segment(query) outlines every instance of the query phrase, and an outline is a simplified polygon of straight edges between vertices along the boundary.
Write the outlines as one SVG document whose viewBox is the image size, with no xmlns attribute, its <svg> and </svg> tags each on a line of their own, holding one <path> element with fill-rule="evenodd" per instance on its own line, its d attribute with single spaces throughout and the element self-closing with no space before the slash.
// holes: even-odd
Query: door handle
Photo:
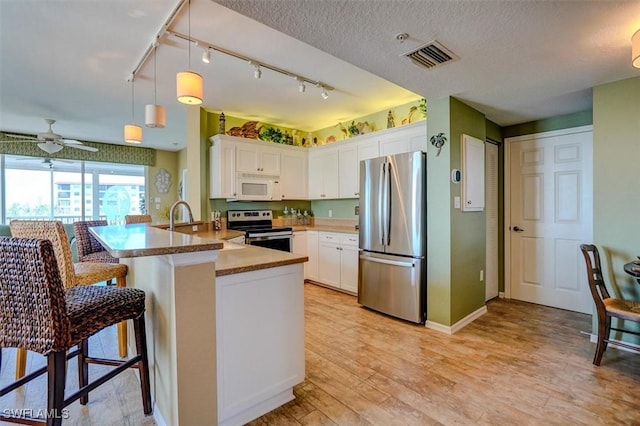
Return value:
<svg viewBox="0 0 640 426">
<path fill-rule="evenodd" d="M 514 226 L 512 230 L 516 232 L 522 232 L 525 230 L 517 226 Z"/>
</svg>

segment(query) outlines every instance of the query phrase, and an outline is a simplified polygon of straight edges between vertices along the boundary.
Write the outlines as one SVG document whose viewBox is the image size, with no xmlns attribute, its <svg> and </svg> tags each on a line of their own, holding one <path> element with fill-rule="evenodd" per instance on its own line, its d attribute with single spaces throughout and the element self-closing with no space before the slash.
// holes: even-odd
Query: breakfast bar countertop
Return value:
<svg viewBox="0 0 640 426">
<path fill-rule="evenodd" d="M 217 259 L 215 268 L 217 277 L 293 264 L 298 263 L 302 263 L 308 261 L 308 257 L 287 252 L 269 249 L 261 247 L 249 245 L 232 243 L 224 241 L 224 246 Z M 199 231 L 193 235 L 206 239 L 218 239 L 225 240 L 244 235 L 244 232 L 223 229 L 219 231 L 209 230 Z"/>
<path fill-rule="evenodd" d="M 159 229 L 145 224 L 130 224 L 128 225 L 110 225 L 90 228 L 90 231 L 107 250 L 113 256 L 119 258 L 125 258 L 175 254 L 219 250 L 223 248 L 223 242 L 216 239 L 204 238 L 194 235 Z"/>
</svg>

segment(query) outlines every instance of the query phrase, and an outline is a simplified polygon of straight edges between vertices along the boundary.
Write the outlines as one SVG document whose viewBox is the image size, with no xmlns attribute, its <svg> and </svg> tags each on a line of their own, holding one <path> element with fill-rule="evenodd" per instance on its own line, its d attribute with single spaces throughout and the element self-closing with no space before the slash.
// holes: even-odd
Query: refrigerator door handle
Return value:
<svg viewBox="0 0 640 426">
<path fill-rule="evenodd" d="M 360 259 L 368 261 L 368 262 L 385 264 L 390 265 L 404 267 L 415 267 L 415 263 L 413 262 L 403 262 L 384 259 L 371 257 L 369 256 L 360 256 Z"/>
<path fill-rule="evenodd" d="M 384 245 L 390 245 L 391 217 L 391 163 L 386 163 L 385 186 L 385 221 L 384 219 L 385 227 L 385 238 Z"/>
<path fill-rule="evenodd" d="M 385 236 L 384 232 L 385 226 L 385 220 L 384 199 L 385 189 L 384 185 L 385 179 L 385 163 L 383 162 L 380 166 L 379 176 L 378 185 L 379 183 L 378 192 L 378 213 L 379 217 L 378 224 L 378 234 L 382 245 L 385 245 Z"/>
</svg>

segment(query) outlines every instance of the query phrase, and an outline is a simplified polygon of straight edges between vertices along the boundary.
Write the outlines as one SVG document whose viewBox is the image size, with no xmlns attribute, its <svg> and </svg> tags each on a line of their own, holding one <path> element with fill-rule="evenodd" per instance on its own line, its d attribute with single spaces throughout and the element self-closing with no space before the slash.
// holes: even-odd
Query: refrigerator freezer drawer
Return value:
<svg viewBox="0 0 640 426">
<path fill-rule="evenodd" d="M 359 265 L 358 302 L 362 305 L 386 314 L 413 322 L 420 323 L 424 322 L 426 318 L 426 295 L 425 258 L 412 258 L 378 254 L 364 252 L 360 255 Z"/>
</svg>

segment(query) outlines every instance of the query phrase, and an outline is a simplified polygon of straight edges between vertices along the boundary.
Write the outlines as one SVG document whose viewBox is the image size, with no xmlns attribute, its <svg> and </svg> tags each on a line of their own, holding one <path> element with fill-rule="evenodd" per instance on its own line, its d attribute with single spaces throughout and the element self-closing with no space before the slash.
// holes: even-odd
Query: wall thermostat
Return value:
<svg viewBox="0 0 640 426">
<path fill-rule="evenodd" d="M 453 183 L 459 183 L 461 179 L 461 173 L 459 169 L 453 169 L 451 173 L 451 179 Z"/>
</svg>

